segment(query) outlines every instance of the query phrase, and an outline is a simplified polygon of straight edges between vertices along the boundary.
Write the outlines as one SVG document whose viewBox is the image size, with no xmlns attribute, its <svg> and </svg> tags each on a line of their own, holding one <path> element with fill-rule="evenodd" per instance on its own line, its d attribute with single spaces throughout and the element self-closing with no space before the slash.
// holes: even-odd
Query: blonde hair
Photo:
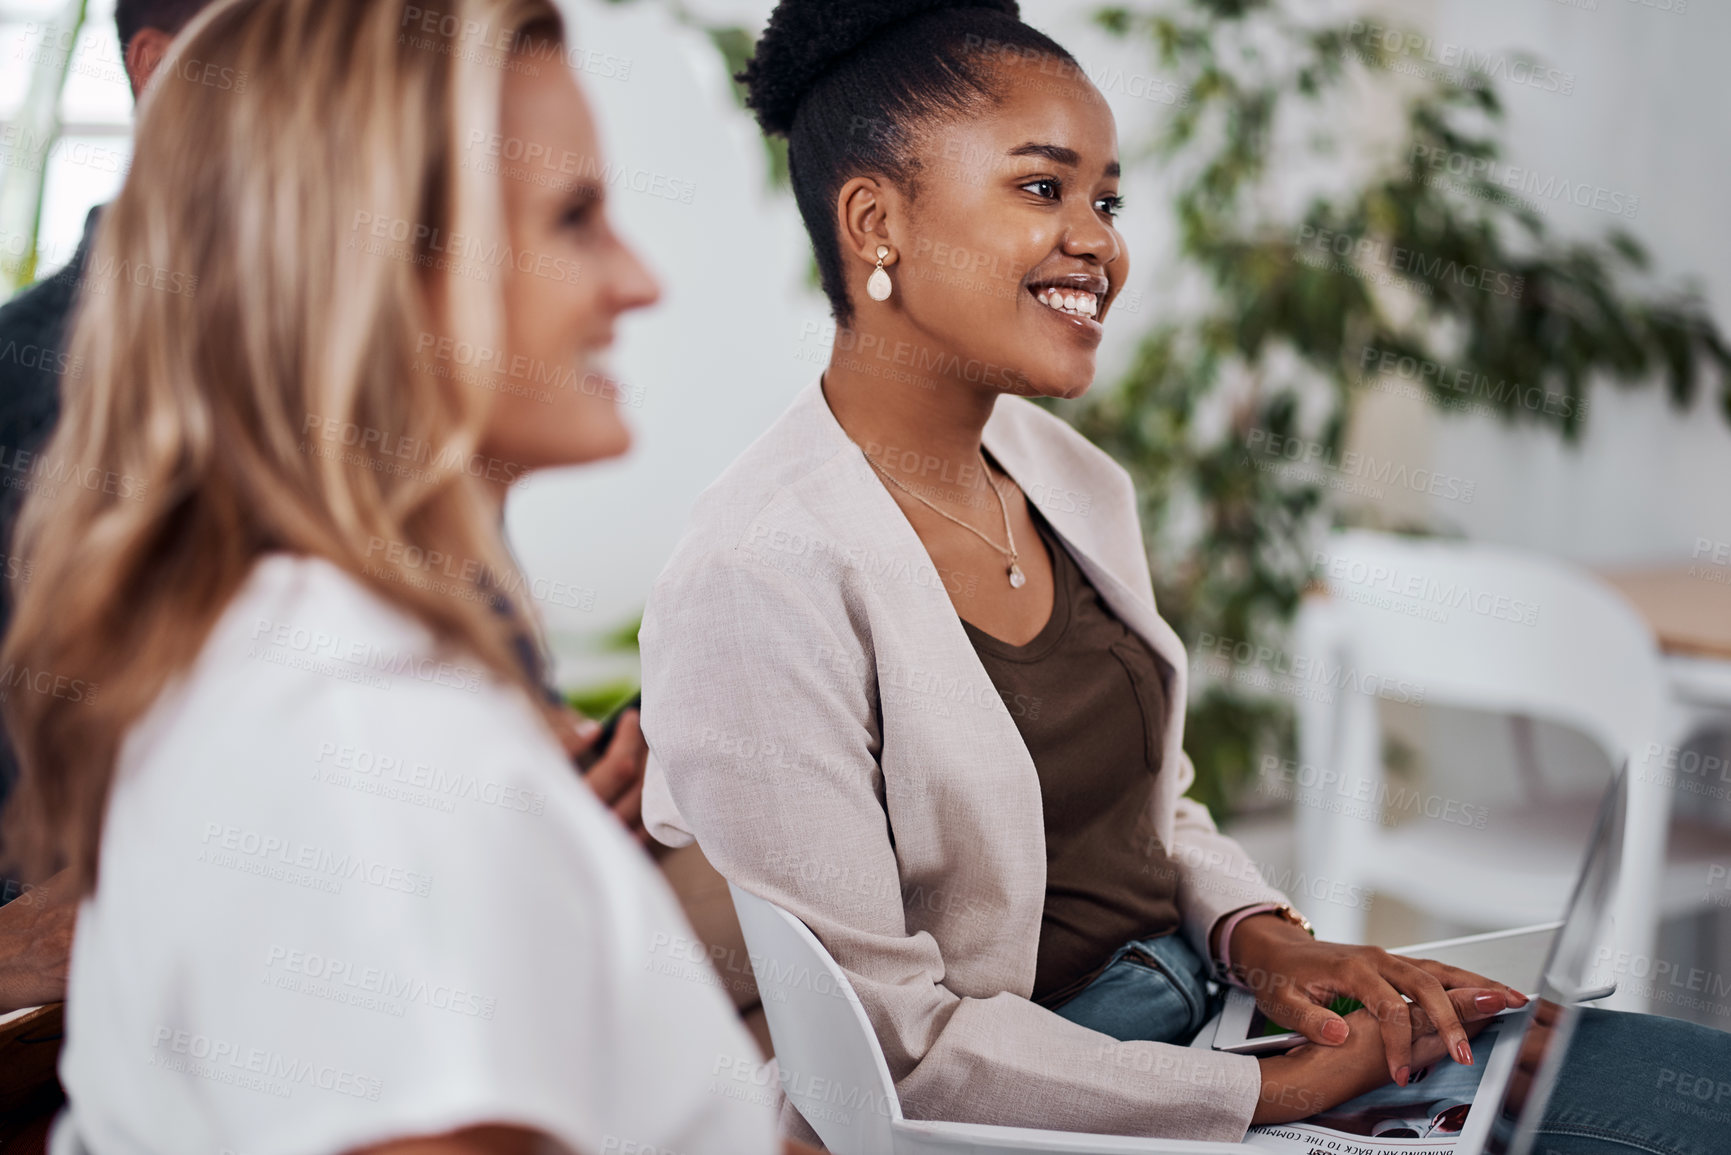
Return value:
<svg viewBox="0 0 1731 1155">
<path fill-rule="evenodd" d="M 563 65 L 562 54 L 524 50 L 563 43 L 562 23 L 550 0 L 457 0 L 414 7 L 397 0 L 226 0 L 194 20 L 162 63 L 141 105 L 134 163 L 120 195 L 104 212 L 73 328 L 61 419 L 21 513 L 17 551 L 31 562 L 0 663 L 32 686 L 7 693 L 3 713 L 23 771 L 7 816 L 7 854 L 36 874 L 68 866 L 80 894 L 95 888 L 102 819 L 121 741 L 168 681 L 191 664 L 220 613 L 265 551 L 328 559 L 508 681 L 532 689 L 513 624 L 529 620 L 518 579 L 477 598 L 451 597 L 407 569 L 424 551 L 464 560 L 488 575 L 518 574 L 501 538 L 497 505 L 463 466 L 478 451 L 490 394 L 415 360 L 429 333 L 500 349 L 502 306 L 497 282 L 439 272 L 439 239 L 461 234 L 474 246 L 504 245 L 499 179 L 463 162 L 463 142 L 498 132 L 505 69 Z M 308 453 L 302 439 L 317 420 L 439 449 L 416 471 L 378 469 L 378 452 Z M 378 220 L 406 239 L 399 251 L 381 254 L 368 237 Z M 380 540 L 403 546 L 377 557 Z"/>
</svg>

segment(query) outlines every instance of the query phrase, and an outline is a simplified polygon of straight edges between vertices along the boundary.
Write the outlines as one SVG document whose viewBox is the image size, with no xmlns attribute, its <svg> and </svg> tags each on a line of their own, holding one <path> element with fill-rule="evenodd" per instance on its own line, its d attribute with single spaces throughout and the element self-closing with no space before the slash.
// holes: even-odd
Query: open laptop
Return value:
<svg viewBox="0 0 1731 1155">
<path fill-rule="evenodd" d="M 1481 1116 L 1475 1110 L 1461 1136 L 1460 1155 L 1531 1155 L 1534 1135 L 1562 1066 L 1581 1003 L 1609 994 L 1592 972 L 1594 954 L 1604 938 L 1619 877 L 1628 796 L 1627 761 L 1606 789 L 1579 875 L 1547 957 L 1517 1045 L 1498 1049 L 1485 1075 L 1484 1090 L 1498 1092 L 1496 1112 Z"/>
<path fill-rule="evenodd" d="M 1626 762 L 1606 789 L 1589 838 L 1585 858 L 1548 951 L 1532 1001 L 1519 1011 L 1505 1013 L 1481 1034 L 1474 1047 L 1484 1071 L 1474 1090 L 1467 1069 L 1437 1063 L 1416 1096 L 1391 1086 L 1305 1121 L 1284 1127 L 1253 1128 L 1246 1144 L 1278 1151 L 1318 1150 L 1318 1140 L 1355 1141 L 1353 1149 L 1418 1151 L 1448 1149 L 1459 1155 L 1532 1155 L 1533 1139 L 1561 1067 L 1582 1003 L 1609 996 L 1615 988 L 1594 974 L 1594 957 L 1606 931 L 1621 862 L 1628 789 Z M 1240 1018 L 1250 996 L 1238 994 Z"/>
</svg>

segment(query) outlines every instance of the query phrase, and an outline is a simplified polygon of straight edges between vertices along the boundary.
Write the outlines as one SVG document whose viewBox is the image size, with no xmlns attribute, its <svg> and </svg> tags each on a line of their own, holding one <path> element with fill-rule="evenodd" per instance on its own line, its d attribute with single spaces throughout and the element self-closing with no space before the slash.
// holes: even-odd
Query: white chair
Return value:
<svg viewBox="0 0 1731 1155">
<path fill-rule="evenodd" d="M 1588 737 L 1612 767 L 1630 761 L 1630 789 L 1621 883 L 1613 911 L 1617 946 L 1650 957 L 1657 934 L 1670 795 L 1641 768 L 1644 752 L 1660 733 L 1663 680 L 1657 647 L 1647 626 L 1615 592 L 1583 572 L 1557 562 L 1487 545 L 1408 539 L 1356 531 L 1334 535 L 1321 557 L 1328 595 L 1308 599 L 1299 616 L 1292 649 L 1317 677 L 1298 699 L 1300 766 L 1285 776 L 1295 788 L 1299 871 L 1310 877 L 1369 890 L 1461 927 L 1492 928 L 1525 925 L 1558 918 L 1580 863 L 1586 832 L 1604 782 L 1602 764 L 1561 785 L 1529 773 L 1483 814 L 1485 829 L 1475 829 L 1461 807 L 1460 769 L 1434 768 L 1419 808 L 1441 811 L 1441 816 L 1391 824 L 1384 805 L 1392 788 L 1385 774 L 1378 696 L 1421 699 L 1423 707 L 1446 706 L 1553 723 Z M 1324 937 L 1364 942 L 1364 905 L 1322 904 L 1308 912 Z M 1643 1000 L 1627 989 L 1612 1004 L 1638 1010 Z"/>
<path fill-rule="evenodd" d="M 906 1119 L 876 1035 L 845 973 L 801 920 L 769 902 L 729 884 L 773 1039 L 782 1088 L 834 1155 L 995 1155 L 999 1153 L 1217 1155 L 1253 1150 L 1241 1144 L 1139 1138 Z"/>
<path fill-rule="evenodd" d="M 876 1035 L 845 973 L 811 931 L 791 913 L 730 883 L 730 889 L 763 1001 L 783 1090 L 834 1155 L 997 1155 L 1001 1153 L 1203 1155 L 1264 1150 L 1245 1144 L 1139 1138 L 906 1119 Z M 1535 990 L 1541 964 L 1556 928 L 1555 923 L 1404 948 L 1528 990 Z M 1205 1045 L 1214 1038 L 1212 1021 L 1194 1045 Z"/>
</svg>

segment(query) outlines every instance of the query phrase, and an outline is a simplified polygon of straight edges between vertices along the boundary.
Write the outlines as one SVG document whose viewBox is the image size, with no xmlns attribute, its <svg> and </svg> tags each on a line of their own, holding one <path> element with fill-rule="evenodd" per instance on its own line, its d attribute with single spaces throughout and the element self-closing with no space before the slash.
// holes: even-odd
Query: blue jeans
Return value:
<svg viewBox="0 0 1731 1155">
<path fill-rule="evenodd" d="M 1154 938 L 1134 940 L 1117 949 L 1104 968 L 1084 989 L 1052 1010 L 1063 1018 L 1123 1041 L 1134 1040 L 1187 1044 L 1220 1007 L 1208 990 L 1207 967 L 1179 933 Z"/>
<path fill-rule="evenodd" d="M 1724 1155 L 1731 1150 L 1731 1033 L 1657 1016 L 1583 1008 L 1532 1149 L 1532 1155 Z M 1125 943 L 1089 985 L 1053 1011 L 1062 1017 L 1122 1041 L 1137 1040 L 1187 1044 L 1219 1007 L 1208 991 L 1206 968 L 1188 944 L 1177 934 Z"/>
<path fill-rule="evenodd" d="M 1721 1155 L 1731 1149 L 1731 1033 L 1657 1016 L 1587 1008 L 1582 1011 L 1532 1150 L 1535 1155 Z"/>
</svg>

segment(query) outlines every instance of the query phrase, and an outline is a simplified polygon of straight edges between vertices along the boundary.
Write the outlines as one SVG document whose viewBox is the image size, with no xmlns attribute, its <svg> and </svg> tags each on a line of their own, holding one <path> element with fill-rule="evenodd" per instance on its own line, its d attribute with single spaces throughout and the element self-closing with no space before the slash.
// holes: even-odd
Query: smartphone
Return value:
<svg viewBox="0 0 1731 1155">
<path fill-rule="evenodd" d="M 579 755 L 574 759 L 579 769 L 586 772 L 603 756 L 613 740 L 619 723 L 624 713 L 629 710 L 641 710 L 641 690 L 613 711 L 602 723 L 601 733 L 585 753 Z"/>
<path fill-rule="evenodd" d="M 1280 1053 L 1309 1041 L 1304 1036 L 1268 1020 L 1249 993 L 1233 987 L 1228 991 L 1213 1045 L 1213 1049 L 1248 1055 L 1264 1055 Z M 1362 1003 L 1349 998 L 1337 997 L 1331 1001 L 1329 1009 L 1342 1016 L 1362 1007 Z"/>
</svg>

